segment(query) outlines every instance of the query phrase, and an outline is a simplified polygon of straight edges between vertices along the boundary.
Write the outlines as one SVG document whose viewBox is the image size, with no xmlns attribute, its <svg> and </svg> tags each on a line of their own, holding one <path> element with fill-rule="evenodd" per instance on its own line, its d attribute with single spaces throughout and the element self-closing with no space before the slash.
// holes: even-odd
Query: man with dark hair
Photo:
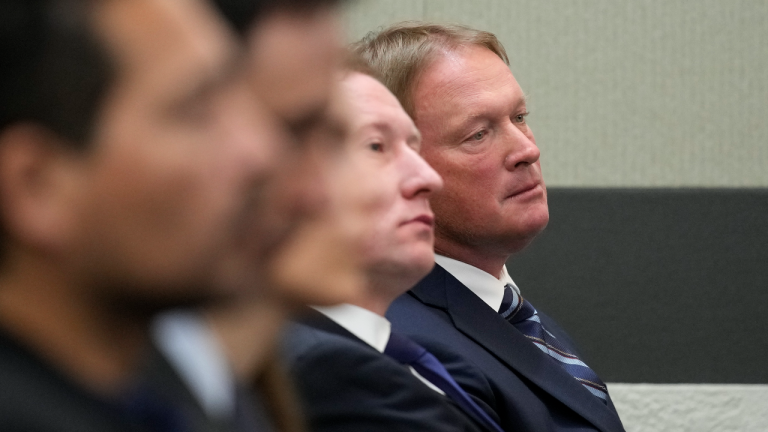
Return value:
<svg viewBox="0 0 768 432">
<path fill-rule="evenodd" d="M 346 113 L 328 109 L 336 88 L 335 77 L 342 59 L 343 41 L 337 0 L 214 0 L 213 4 L 245 41 L 244 69 L 251 96 L 257 99 L 264 112 L 276 124 L 276 137 L 291 144 L 280 148 L 280 163 L 276 173 L 263 188 L 263 205 L 255 217 L 273 230 L 261 233 L 264 253 L 252 257 L 262 262 L 269 271 L 257 282 L 260 288 L 229 303 L 222 303 L 202 311 L 175 312 L 161 316 L 153 328 L 156 343 L 207 416 L 219 424 L 236 413 L 239 389 L 246 385 L 260 402 L 250 403 L 271 418 L 261 423 L 273 423 L 282 430 L 290 430 L 299 418 L 285 396 L 289 393 L 278 385 L 280 364 L 272 353 L 284 317 L 291 309 L 309 302 L 328 303 L 345 301 L 350 293 L 348 280 L 357 273 L 350 242 L 345 239 L 352 227 L 360 224 L 345 211 L 332 225 L 318 220 L 320 213 L 339 212 L 329 209 L 328 182 L 348 167 L 343 163 L 346 122 Z M 319 245 L 332 249 L 319 260 L 303 259 Z"/>
<path fill-rule="evenodd" d="M 509 431 L 620 431 L 624 430 L 604 383 L 582 359 L 569 337 L 552 319 L 537 311 L 522 295 L 504 266 L 510 256 L 527 247 L 548 223 L 547 196 L 539 161 L 540 154 L 527 119 L 526 97 L 510 71 L 506 53 L 494 34 L 461 26 L 413 23 L 396 25 L 366 37 L 355 49 L 369 60 L 412 117 L 423 135 L 422 156 L 444 177 L 445 187 L 434 195 L 436 267 L 406 295 L 396 300 L 388 313 L 394 328 L 410 335 L 440 358 L 465 389 Z"/>
<path fill-rule="evenodd" d="M 155 382 L 135 379 L 148 341 L 148 321 L 156 311 L 183 304 L 204 304 L 241 293 L 264 273 L 252 256 L 262 254 L 262 233 L 275 231 L 254 213 L 262 204 L 262 186 L 274 173 L 277 153 L 272 120 L 258 108 L 238 67 L 239 49 L 233 37 L 204 2 L 197 0 L 100 0 L 4 0 L 0 5 L 0 172 L 0 226 L 3 236 L 3 253 L 0 262 L 0 430 L 9 431 L 193 430 L 186 411 Z"/>
<path fill-rule="evenodd" d="M 105 91 L 114 78 L 113 63 L 105 52 L 93 31 L 85 25 L 89 9 L 82 1 L 60 1 L 55 9 L 45 1 L 20 2 L 5 1 L 0 4 L 0 18 L 4 61 L 0 66 L 3 79 L 0 85 L 4 101 L 0 108 L 0 127 L 4 128 L 15 121 L 33 119 L 44 123 L 53 131 L 69 139 L 74 146 L 85 145 L 92 130 L 92 122 Z M 58 19 L 48 19 L 48 14 L 59 14 Z"/>
</svg>

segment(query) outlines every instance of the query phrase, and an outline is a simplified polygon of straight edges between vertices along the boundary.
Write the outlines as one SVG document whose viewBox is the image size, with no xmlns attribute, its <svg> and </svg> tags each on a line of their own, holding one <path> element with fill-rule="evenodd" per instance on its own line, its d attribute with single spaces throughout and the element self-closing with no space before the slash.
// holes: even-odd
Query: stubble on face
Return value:
<svg viewBox="0 0 768 432">
<path fill-rule="evenodd" d="M 242 228 L 259 184 L 273 170 L 274 156 L 271 142 L 262 142 L 253 100 L 242 92 L 246 82 L 236 73 L 239 53 L 234 38 L 203 1 L 186 0 L 173 3 L 144 0 L 129 2 L 114 0 L 99 3 L 94 14 L 97 29 L 110 48 L 120 73 L 106 98 L 94 139 L 93 151 L 83 165 L 81 240 L 77 246 L 82 254 L 73 267 L 92 273 L 93 284 L 114 285 L 116 292 L 139 304 L 156 302 L 159 308 L 177 302 L 231 295 L 243 288 L 232 282 L 245 276 L 246 269 L 234 261 L 244 262 Z"/>
</svg>

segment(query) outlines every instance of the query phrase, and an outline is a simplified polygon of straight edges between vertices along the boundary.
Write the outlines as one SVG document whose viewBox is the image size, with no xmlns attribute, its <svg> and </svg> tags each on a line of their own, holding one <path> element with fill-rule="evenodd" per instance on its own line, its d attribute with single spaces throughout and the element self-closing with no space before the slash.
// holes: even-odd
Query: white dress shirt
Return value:
<svg viewBox="0 0 768 432">
<path fill-rule="evenodd" d="M 347 304 L 342 304 L 334 306 L 326 307 L 314 306 L 313 308 L 329 318 L 381 353 L 383 353 L 389 340 L 391 332 L 391 324 L 386 318 L 366 309 L 355 305 Z M 431 389 L 443 395 L 445 393 L 419 374 L 413 368 L 409 366 L 411 373 Z"/>
<path fill-rule="evenodd" d="M 435 262 L 442 267 L 453 276 L 468 288 L 484 302 L 496 312 L 498 312 L 503 299 L 505 285 L 509 284 L 520 294 L 519 289 L 509 275 L 505 264 L 503 267 L 501 274 L 497 277 L 466 263 L 440 255 L 435 254 Z"/>
<path fill-rule="evenodd" d="M 235 413 L 236 381 L 233 372 L 217 338 L 204 320 L 198 313 L 184 310 L 175 310 L 160 314 L 152 323 L 152 337 L 157 347 L 164 355 L 208 415 L 213 418 L 231 418 Z"/>
</svg>

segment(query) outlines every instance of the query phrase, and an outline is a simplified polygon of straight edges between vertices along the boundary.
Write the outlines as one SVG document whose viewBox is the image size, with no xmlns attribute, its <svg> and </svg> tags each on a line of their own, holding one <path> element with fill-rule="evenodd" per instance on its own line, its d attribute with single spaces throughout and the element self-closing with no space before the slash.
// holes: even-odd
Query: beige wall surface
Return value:
<svg viewBox="0 0 768 432">
<path fill-rule="evenodd" d="M 768 2 L 761 0 L 645 0 L 641 1 L 585 0 L 520 1 L 508 0 L 359 0 L 350 2 L 345 11 L 350 40 L 356 40 L 369 31 L 398 21 L 416 19 L 460 23 L 495 32 L 510 53 L 512 71 L 529 97 L 530 121 L 542 153 L 544 174 L 549 186 L 598 187 L 768 187 L 768 21 Z"/>
</svg>

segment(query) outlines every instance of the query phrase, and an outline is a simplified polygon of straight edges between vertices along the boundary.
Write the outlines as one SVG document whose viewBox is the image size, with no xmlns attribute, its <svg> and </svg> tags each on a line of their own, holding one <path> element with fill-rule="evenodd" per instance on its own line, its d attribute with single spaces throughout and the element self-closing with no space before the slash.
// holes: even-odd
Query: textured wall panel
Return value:
<svg viewBox="0 0 768 432">
<path fill-rule="evenodd" d="M 768 82 L 765 78 L 768 65 L 768 2 L 708 0 L 694 2 L 655 0 L 636 2 L 616 2 L 608 0 L 527 2 L 504 0 L 476 0 L 368 1 L 353 2 L 347 13 L 352 40 L 381 25 L 405 19 L 425 19 L 463 23 L 496 32 L 511 54 L 513 71 L 530 98 L 531 123 L 542 152 L 542 163 L 548 183 L 554 186 L 762 186 L 768 186 Z"/>
<path fill-rule="evenodd" d="M 768 385 L 662 385 L 609 383 L 608 387 L 627 432 L 765 432 L 768 428 L 768 410 L 765 405 L 768 398 Z"/>
<path fill-rule="evenodd" d="M 346 11 L 346 17 L 347 29 L 350 40 L 357 40 L 363 36 L 368 32 L 389 24 L 406 20 L 423 19 L 424 13 L 424 0 L 395 0 L 379 1 L 367 0 L 365 1 L 349 1 Z"/>
</svg>

